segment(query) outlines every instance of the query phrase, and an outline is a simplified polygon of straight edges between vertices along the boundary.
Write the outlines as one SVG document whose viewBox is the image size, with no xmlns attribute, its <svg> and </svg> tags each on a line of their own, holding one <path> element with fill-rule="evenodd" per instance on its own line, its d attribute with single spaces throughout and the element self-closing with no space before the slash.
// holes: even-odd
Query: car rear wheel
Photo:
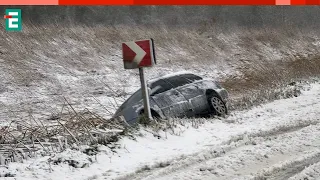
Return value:
<svg viewBox="0 0 320 180">
<path fill-rule="evenodd" d="M 222 116 L 226 115 L 227 113 L 227 108 L 225 104 L 221 99 L 221 98 L 216 95 L 212 95 L 209 99 L 209 104 L 212 110 L 215 115 Z"/>
</svg>

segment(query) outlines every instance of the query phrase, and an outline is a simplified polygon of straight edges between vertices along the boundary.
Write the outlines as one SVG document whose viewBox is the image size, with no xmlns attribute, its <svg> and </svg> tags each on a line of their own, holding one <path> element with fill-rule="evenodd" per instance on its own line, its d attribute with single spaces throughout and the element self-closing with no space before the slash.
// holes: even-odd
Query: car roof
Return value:
<svg viewBox="0 0 320 180">
<path fill-rule="evenodd" d="M 190 74 L 201 77 L 202 76 L 200 76 L 188 71 L 179 71 L 181 72 L 172 73 L 156 78 L 155 78 L 148 80 L 148 82 L 146 83 L 151 84 L 161 79 L 167 79 L 171 77 L 183 75 Z"/>
</svg>

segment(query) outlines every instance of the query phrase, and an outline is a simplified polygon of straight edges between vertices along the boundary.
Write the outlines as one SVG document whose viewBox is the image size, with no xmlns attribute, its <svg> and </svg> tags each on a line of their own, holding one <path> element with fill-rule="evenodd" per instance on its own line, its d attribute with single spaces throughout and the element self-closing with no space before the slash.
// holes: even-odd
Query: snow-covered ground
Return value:
<svg viewBox="0 0 320 180">
<path fill-rule="evenodd" d="M 11 163 L 8 168 L 0 170 L 15 173 L 18 179 L 114 179 L 250 179 L 267 177 L 271 179 L 300 179 L 306 177 L 310 179 L 319 179 L 319 172 L 320 150 L 320 84 L 316 83 L 308 86 L 301 96 L 288 99 L 279 100 L 245 111 L 234 112 L 225 119 L 197 119 L 175 120 L 176 126 L 173 130 L 160 131 L 156 134 L 149 129 L 141 129 L 138 136 L 134 139 L 127 137 L 119 140 L 119 148 L 112 150 L 101 145 L 99 152 L 96 156 L 89 156 L 75 150 L 67 150 L 61 154 L 30 159 L 23 163 Z M 75 168 L 63 163 L 54 164 L 58 159 L 77 160 L 82 168 Z"/>
</svg>

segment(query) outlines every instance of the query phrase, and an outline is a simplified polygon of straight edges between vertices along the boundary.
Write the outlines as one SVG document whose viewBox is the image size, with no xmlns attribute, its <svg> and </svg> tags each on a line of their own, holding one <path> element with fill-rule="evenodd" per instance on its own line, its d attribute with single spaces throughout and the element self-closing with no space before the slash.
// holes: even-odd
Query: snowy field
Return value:
<svg viewBox="0 0 320 180">
<path fill-rule="evenodd" d="M 319 179 L 320 145 L 320 84 L 316 83 L 306 86 L 301 96 L 288 99 L 282 99 L 245 111 L 232 112 L 226 119 L 203 119 L 176 121 L 176 127 L 172 130 L 153 132 L 149 129 L 140 129 L 140 135 L 134 140 L 128 137 L 119 140 L 119 147 L 111 151 L 108 147 L 100 146 L 98 154 L 94 156 L 89 156 L 78 151 L 68 150 L 60 154 L 30 159 L 23 163 L 11 163 L 8 168 L 1 168 L 1 171 L 15 173 L 17 179 L 25 180 L 34 179 L 82 179 L 86 180 L 91 179 L 223 179 L 301 179 L 305 178 L 312 179 Z M 84 168 L 75 168 L 63 163 L 53 164 L 58 158 L 78 160 L 78 166 Z"/>
</svg>

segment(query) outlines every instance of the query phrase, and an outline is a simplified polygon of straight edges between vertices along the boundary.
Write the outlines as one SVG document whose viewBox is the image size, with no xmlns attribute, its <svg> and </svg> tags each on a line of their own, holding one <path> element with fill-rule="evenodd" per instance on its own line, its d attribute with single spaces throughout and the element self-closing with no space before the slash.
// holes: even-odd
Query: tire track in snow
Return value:
<svg viewBox="0 0 320 180">
<path fill-rule="evenodd" d="M 319 119 L 311 121 L 300 121 L 295 124 L 292 124 L 288 126 L 284 125 L 278 126 L 269 130 L 256 132 L 250 134 L 244 133 L 231 137 L 230 139 L 219 144 L 209 150 L 193 154 L 188 156 L 175 159 L 171 160 L 167 162 L 159 162 L 156 166 L 147 168 L 143 167 L 134 174 L 130 174 L 123 177 L 116 178 L 118 180 L 133 179 L 151 179 L 172 173 L 187 168 L 201 164 L 216 158 L 224 156 L 230 152 L 248 145 L 256 144 L 255 138 L 263 138 L 265 139 L 275 137 L 283 134 L 295 132 L 307 127 L 311 125 L 319 125 L 320 121 Z"/>
<path fill-rule="evenodd" d="M 271 180 L 286 180 L 298 174 L 302 171 L 307 167 L 313 164 L 320 162 L 320 151 L 317 151 L 297 158 L 296 160 L 290 161 L 286 161 L 275 165 L 265 170 L 264 171 L 264 172 L 254 176 L 255 177 L 251 179 L 253 180 L 262 180 L 266 179 Z"/>
<path fill-rule="evenodd" d="M 298 173 L 292 177 L 289 178 L 289 180 L 299 180 L 304 179 L 315 180 L 320 177 L 320 161 L 316 163 L 314 163 L 314 164 L 307 167 L 302 171 Z"/>
</svg>

